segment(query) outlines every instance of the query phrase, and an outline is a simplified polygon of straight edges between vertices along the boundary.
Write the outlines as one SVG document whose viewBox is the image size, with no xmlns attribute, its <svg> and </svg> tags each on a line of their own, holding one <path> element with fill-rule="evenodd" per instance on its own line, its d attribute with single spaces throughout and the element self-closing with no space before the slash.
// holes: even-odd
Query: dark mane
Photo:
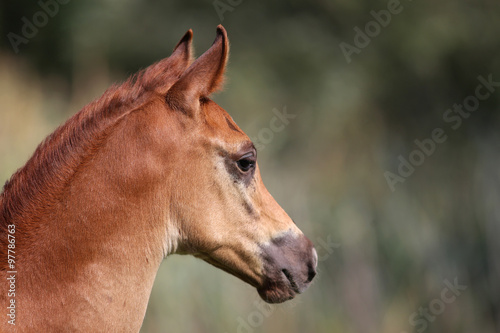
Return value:
<svg viewBox="0 0 500 333">
<path fill-rule="evenodd" d="M 146 103 L 156 91 L 164 87 L 166 83 L 170 84 L 178 78 L 178 74 L 168 75 L 168 58 L 153 65 L 131 77 L 121 85 L 115 85 L 106 90 L 101 97 L 86 106 L 53 132 L 38 146 L 33 155 L 24 166 L 17 171 L 5 184 L 0 195 L 0 262 L 5 263 L 7 259 L 7 226 L 14 223 L 16 227 L 27 224 L 37 224 L 40 210 L 51 206 L 57 201 L 57 196 L 80 164 L 92 155 L 101 145 L 112 127 L 132 110 L 139 108 Z M 5 268 L 4 264 L 0 264 L 0 270 Z"/>
</svg>

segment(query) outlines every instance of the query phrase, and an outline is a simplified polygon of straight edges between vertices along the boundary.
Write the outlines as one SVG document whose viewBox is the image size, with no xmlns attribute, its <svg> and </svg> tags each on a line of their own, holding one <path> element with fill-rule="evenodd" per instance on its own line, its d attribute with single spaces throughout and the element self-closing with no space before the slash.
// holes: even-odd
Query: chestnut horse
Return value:
<svg viewBox="0 0 500 333">
<path fill-rule="evenodd" d="M 237 277 L 255 287 L 262 298 L 269 303 L 285 302 L 307 288 L 316 273 L 317 257 L 314 247 L 267 191 L 261 179 L 255 146 L 226 112 L 208 97 L 221 86 L 228 56 L 229 45 L 225 29 L 218 25 L 216 39 L 211 47 L 193 62 L 191 52 L 192 30 L 188 31 L 177 45 L 171 56 L 143 70 L 119 86 L 111 87 L 97 100 L 85 107 L 41 143 L 29 161 L 5 185 L 0 198 L 0 271 L 1 331 L 38 332 L 138 332 L 141 326 L 157 270 L 163 259 L 169 254 L 191 254 Z"/>
</svg>

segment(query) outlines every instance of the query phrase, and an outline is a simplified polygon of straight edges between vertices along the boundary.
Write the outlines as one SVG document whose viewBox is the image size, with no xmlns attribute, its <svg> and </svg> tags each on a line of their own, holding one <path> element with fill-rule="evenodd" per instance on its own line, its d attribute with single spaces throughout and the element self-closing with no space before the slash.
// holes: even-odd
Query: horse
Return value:
<svg viewBox="0 0 500 333">
<path fill-rule="evenodd" d="M 193 255 L 235 276 L 254 287 L 265 302 L 278 303 L 291 299 L 309 286 L 316 273 L 317 254 L 312 243 L 299 229 L 266 189 L 261 178 L 255 146 L 226 111 L 209 98 L 213 93 L 221 89 L 229 51 L 227 31 L 219 24 L 215 40 L 209 49 L 194 61 L 192 54 L 192 30 L 188 30 L 168 57 L 138 72 L 120 85 L 113 85 L 99 98 L 86 106 L 58 128 L 39 145 L 30 160 L 5 183 L 0 199 L 0 301 L 3 311 L 0 330 L 24 332 L 138 332 L 141 327 L 157 270 L 163 259 L 172 254 Z"/>
</svg>

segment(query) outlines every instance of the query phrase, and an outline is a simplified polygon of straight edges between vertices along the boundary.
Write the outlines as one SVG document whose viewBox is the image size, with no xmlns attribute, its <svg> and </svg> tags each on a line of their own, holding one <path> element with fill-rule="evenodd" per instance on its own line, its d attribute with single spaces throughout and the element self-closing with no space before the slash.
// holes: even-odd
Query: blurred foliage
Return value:
<svg viewBox="0 0 500 333">
<path fill-rule="evenodd" d="M 444 112 L 474 93 L 480 76 L 500 81 L 499 2 L 491 0 L 463 1 L 401 1 L 402 12 L 392 15 L 391 20 L 348 64 L 339 45 L 343 42 L 354 45 L 355 27 L 362 29 L 374 18 L 370 11 L 386 10 L 391 1 L 341 0 L 218 1 L 231 7 L 219 17 L 213 1 L 137 1 L 131 0 L 73 1 L 61 6 L 33 38 L 14 52 L 7 33 L 21 34 L 24 16 L 30 21 L 41 8 L 37 1 L 11 0 L 0 2 L 0 118 L 0 180 L 5 180 L 30 157 L 37 144 L 59 124 L 99 95 L 107 86 L 166 56 L 187 29 L 193 28 L 198 56 L 213 42 L 216 24 L 223 23 L 230 36 L 231 54 L 226 91 L 214 97 L 252 138 L 268 125 L 275 108 L 297 116 L 259 152 L 260 166 L 266 186 L 323 254 L 316 283 L 303 295 L 278 307 L 250 330 L 257 332 L 500 332 L 500 242 L 496 239 L 500 234 L 499 111 L 500 91 L 493 92 L 455 131 L 443 121 Z M 142 332 L 246 332 L 240 322 L 258 318 L 257 292 L 240 281 L 193 258 L 172 256 L 160 267 Z M 413 141 L 428 139 L 435 128 L 443 128 L 447 137 L 413 174 L 391 191 L 383 174 L 387 171 L 397 173 L 400 155 L 407 159 L 417 147 Z M 435 304 L 447 282 L 456 280 L 468 288 L 440 313 L 413 326 L 408 320 L 412 314 Z M 329 240 L 340 245 L 328 250 L 320 246 Z"/>
</svg>

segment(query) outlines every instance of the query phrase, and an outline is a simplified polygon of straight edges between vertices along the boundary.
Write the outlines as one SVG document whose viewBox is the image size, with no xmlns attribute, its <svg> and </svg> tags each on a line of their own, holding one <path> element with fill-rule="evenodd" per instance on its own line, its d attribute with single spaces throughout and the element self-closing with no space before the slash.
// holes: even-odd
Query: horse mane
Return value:
<svg viewBox="0 0 500 333">
<path fill-rule="evenodd" d="M 39 221 L 41 210 L 51 207 L 57 202 L 58 196 L 81 164 L 93 155 L 103 144 L 107 136 L 114 126 L 129 113 L 145 105 L 158 90 L 164 88 L 165 84 L 178 79 L 178 74 L 168 75 L 169 66 L 165 59 L 132 76 L 120 85 L 114 85 L 107 89 L 101 97 L 87 105 L 57 129 L 39 144 L 32 157 L 6 182 L 0 195 L 0 270 L 5 269 L 5 264 L 7 260 L 7 230 L 9 224 L 15 224 L 16 228 L 22 225 L 31 228 L 36 228 Z M 16 235 L 23 230 L 16 229 Z"/>
</svg>

